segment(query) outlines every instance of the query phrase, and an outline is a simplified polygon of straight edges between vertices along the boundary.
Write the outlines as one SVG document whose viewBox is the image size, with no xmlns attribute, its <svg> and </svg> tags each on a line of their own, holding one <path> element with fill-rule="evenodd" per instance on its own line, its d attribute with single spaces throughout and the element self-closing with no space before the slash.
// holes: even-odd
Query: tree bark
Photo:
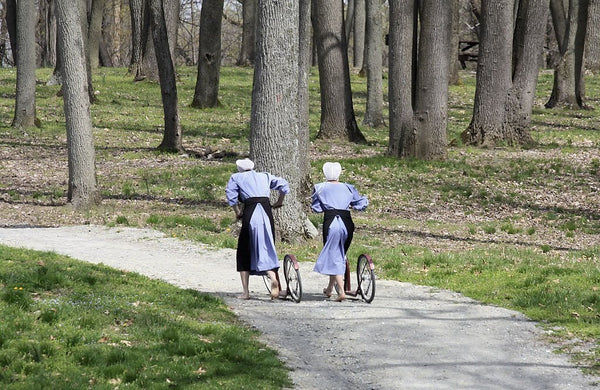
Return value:
<svg viewBox="0 0 600 390">
<path fill-rule="evenodd" d="M 443 159 L 447 158 L 447 134 L 448 78 L 448 55 L 451 38 L 451 15 L 452 3 L 445 0 L 422 0 L 420 12 L 420 32 L 415 106 L 414 107 L 414 128 L 417 134 L 417 141 L 415 145 L 414 157 L 427 160 Z"/>
<path fill-rule="evenodd" d="M 353 33 L 354 25 L 355 0 L 348 0 L 347 3 L 346 15 L 345 22 L 345 27 L 346 41 L 348 45 L 348 47 L 350 42 L 352 31 Z"/>
<path fill-rule="evenodd" d="M 311 15 L 311 0 L 299 0 L 299 49 L 298 101 L 299 120 L 298 143 L 299 156 L 309 156 L 310 129 L 309 128 L 309 80 L 312 57 Z M 300 199 L 308 198 L 311 194 L 313 185 L 310 175 L 310 162 L 309 158 L 301 157 L 299 166 L 300 168 Z"/>
<path fill-rule="evenodd" d="M 237 63 L 238 66 L 251 66 L 254 64 L 255 56 L 255 44 L 256 24 L 257 0 L 243 0 L 242 3 L 243 20 L 242 31 L 242 39 L 240 51 Z"/>
<path fill-rule="evenodd" d="M 92 5 L 90 17 L 88 37 L 88 59 L 91 69 L 96 69 L 99 65 L 99 60 L 100 44 L 102 37 L 102 22 L 106 0 L 92 0 Z"/>
<path fill-rule="evenodd" d="M 17 21 L 17 4 L 16 0 L 6 0 L 6 21 L 10 44 L 14 63 L 16 64 L 17 58 Z"/>
<path fill-rule="evenodd" d="M 389 90 L 390 118 L 390 128 L 388 153 L 396 157 L 424 159 L 428 160 L 446 158 L 446 137 L 449 63 L 448 59 L 451 31 L 451 4 L 443 0 L 427 0 L 420 2 L 413 0 L 403 0 L 396 2 L 390 2 L 390 29 L 389 33 L 390 55 Z"/>
<path fill-rule="evenodd" d="M 129 4 L 131 21 L 131 40 L 132 42 L 131 57 L 129 68 L 129 72 L 137 78 L 142 77 L 141 70 L 143 46 L 147 40 L 147 29 L 144 25 L 145 5 L 145 0 L 129 0 Z"/>
<path fill-rule="evenodd" d="M 504 136 L 505 140 L 514 140 L 514 143 L 523 144 L 528 144 L 533 142 L 529 131 L 539 71 L 539 66 L 546 34 L 546 25 L 544 21 L 548 20 L 549 0 L 520 0 L 515 29 L 513 48 L 513 71 L 512 86 L 509 91 L 509 98 L 507 104 L 507 122 L 511 129 L 509 134 Z"/>
<path fill-rule="evenodd" d="M 175 49 L 177 46 L 177 33 L 178 29 L 180 4 L 179 0 L 161 0 L 163 12 L 165 22 L 166 38 L 162 43 L 168 49 L 172 64 L 171 66 L 174 68 Z M 142 55 L 142 68 L 140 74 L 135 77 L 139 79 L 147 78 L 154 81 L 160 81 L 160 69 L 157 67 L 160 60 L 152 37 L 150 37 L 150 30 L 147 30 L 148 35 L 143 34 L 142 38 L 147 37 L 147 42 L 142 41 L 143 48 Z M 147 10 L 145 15 L 146 21 L 150 21 L 153 16 L 151 15 L 153 11 Z M 151 4 L 153 0 L 146 0 Z M 148 22 L 152 26 L 155 22 Z M 153 7 L 146 5 L 147 9 Z"/>
<path fill-rule="evenodd" d="M 366 0 L 354 0 L 354 13 L 353 56 L 353 66 L 360 69 L 363 67 L 365 44 L 366 13 Z M 333 0 L 332 3 L 337 2 Z"/>
<path fill-rule="evenodd" d="M 588 0 L 550 0 L 551 12 L 554 28 L 558 43 L 559 51 L 559 57 L 554 65 L 554 80 L 552 93 L 545 108 L 564 107 L 571 107 L 584 108 L 585 88 L 583 74 L 583 60 L 585 33 L 587 22 Z"/>
<path fill-rule="evenodd" d="M 274 211 L 274 219 L 283 241 L 296 241 L 305 236 L 305 219 L 299 195 L 300 169 L 300 158 L 298 150 L 298 129 L 298 39 L 289 39 L 298 36 L 298 25 L 299 15 L 298 0 L 283 0 L 276 2 L 268 0 L 259 0 L 257 11 L 257 38 L 254 80 L 252 95 L 250 142 L 250 156 L 255 162 L 258 170 L 264 170 L 287 179 L 290 185 L 291 191 L 287 196 L 282 209 Z"/>
<path fill-rule="evenodd" d="M 347 51 L 344 32 L 343 5 L 341 1 L 321 0 L 313 0 L 313 7 L 315 18 L 315 33 L 317 42 L 320 86 L 321 94 L 321 124 L 317 138 L 330 139 L 344 139 L 353 142 L 364 143 L 366 140 L 357 125 L 353 107 Z"/>
<path fill-rule="evenodd" d="M 383 100 L 382 75 L 383 71 L 382 58 L 383 54 L 382 15 L 381 0 L 366 0 L 366 32 L 365 39 L 366 43 L 364 67 L 367 75 L 367 98 L 365 114 L 363 125 L 377 127 L 385 125 L 383 117 Z"/>
<path fill-rule="evenodd" d="M 468 128 L 462 135 L 463 141 L 468 144 L 492 147 L 504 140 L 504 128 L 506 124 L 506 108 L 509 88 L 511 87 L 512 64 L 513 16 L 512 0 L 482 0 L 479 51 L 475 99 L 472 119 Z"/>
<path fill-rule="evenodd" d="M 600 73 L 600 0 L 589 0 L 588 19 L 585 43 L 585 53 L 586 69 L 590 70 L 594 74 Z"/>
<path fill-rule="evenodd" d="M 17 33 L 17 54 L 16 58 L 17 72 L 15 111 L 12 126 L 18 128 L 26 128 L 36 126 L 36 102 L 35 98 L 36 84 L 36 52 L 35 29 L 37 18 L 37 14 L 34 0 L 19 0 L 17 3 L 16 15 Z"/>
<path fill-rule="evenodd" d="M 401 0 L 389 2 L 389 80 L 389 133 L 388 154 L 395 157 L 409 157 L 408 151 L 415 149 L 416 137 L 412 124 L 413 116 L 413 92 L 415 88 L 415 78 L 416 70 L 414 54 L 416 43 L 417 8 L 414 0 Z"/>
<path fill-rule="evenodd" d="M 179 152 L 183 151 L 182 142 L 182 133 L 178 111 L 178 100 L 175 73 L 168 43 L 168 35 L 166 23 L 164 15 L 162 0 L 150 0 L 149 6 L 151 13 L 152 34 L 159 74 L 164 116 L 164 127 L 163 140 L 157 149 L 169 152 Z"/>
<path fill-rule="evenodd" d="M 521 0 L 517 3 L 516 18 L 514 18 L 513 8 L 510 0 L 503 2 L 484 0 L 482 4 L 479 57 L 476 92 L 472 121 L 468 128 L 462 135 L 463 141 L 468 144 L 492 147 L 500 143 L 512 145 L 521 144 L 529 144 L 533 142 L 529 131 L 541 56 L 545 35 L 549 0 Z M 512 25 L 513 17 L 515 21 L 514 29 Z"/>
<path fill-rule="evenodd" d="M 88 81 L 86 71 L 86 59 L 84 40 L 81 28 L 77 0 L 57 0 L 56 5 L 58 46 L 63 60 L 62 72 L 64 81 L 63 86 L 63 93 L 64 107 L 67 135 L 69 178 L 67 198 L 75 209 L 85 209 L 100 202 L 100 193 L 97 186 L 95 167 L 95 156 L 89 100 L 88 95 Z"/>
<path fill-rule="evenodd" d="M 198 108 L 204 108 L 215 107 L 219 105 L 218 95 L 221 57 L 221 26 L 224 0 L 204 0 L 201 12 L 199 39 L 198 74 L 193 100 L 191 106 Z"/>
<path fill-rule="evenodd" d="M 452 5 L 452 28 L 451 43 L 449 49 L 449 85 L 460 85 L 461 83 L 459 69 L 460 71 L 460 62 L 458 58 L 461 27 L 460 12 L 461 0 L 453 0 Z"/>
</svg>

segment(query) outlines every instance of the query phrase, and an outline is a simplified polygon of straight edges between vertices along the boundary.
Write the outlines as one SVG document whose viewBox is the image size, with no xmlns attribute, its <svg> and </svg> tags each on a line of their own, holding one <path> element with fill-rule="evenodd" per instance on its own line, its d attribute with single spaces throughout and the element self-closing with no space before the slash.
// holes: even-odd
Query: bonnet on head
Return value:
<svg viewBox="0 0 600 390">
<path fill-rule="evenodd" d="M 328 181 L 333 181 L 338 180 L 342 170 L 340 163 L 336 162 L 326 162 L 323 166 L 323 172 L 325 176 Z"/>
<path fill-rule="evenodd" d="M 236 165 L 238 170 L 238 172 L 242 172 L 252 170 L 254 167 L 254 162 L 251 160 L 247 158 L 243 159 L 241 159 L 236 161 Z"/>
</svg>

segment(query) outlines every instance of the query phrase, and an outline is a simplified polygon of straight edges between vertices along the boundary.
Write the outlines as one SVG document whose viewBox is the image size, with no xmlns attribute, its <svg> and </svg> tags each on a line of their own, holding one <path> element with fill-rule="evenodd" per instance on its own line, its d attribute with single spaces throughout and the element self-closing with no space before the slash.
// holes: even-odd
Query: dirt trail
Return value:
<svg viewBox="0 0 600 390">
<path fill-rule="evenodd" d="M 304 296 L 300 304 L 289 301 L 271 301 L 260 277 L 251 277 L 250 286 L 253 299 L 246 301 L 235 299 L 240 290 L 239 277 L 235 270 L 235 250 L 214 250 L 208 247 L 167 237 L 161 233 L 147 229 L 111 228 L 96 226 L 72 226 L 57 228 L 0 228 L 0 244 L 56 252 L 82 260 L 136 272 L 180 286 L 221 296 L 242 319 L 262 332 L 264 341 L 280 352 L 281 358 L 292 369 L 291 376 L 297 389 L 500 389 L 504 390 L 541 389 L 588 389 L 597 387 L 598 378 L 586 376 L 571 364 L 566 356 L 555 354 L 551 346 L 542 341 L 543 332 L 520 313 L 492 306 L 484 305 L 455 293 L 398 282 L 378 280 L 376 297 L 372 304 L 352 299 L 339 303 L 325 299 L 320 292 L 325 284 L 325 277 L 312 272 L 313 263 L 303 262 L 301 268 Z"/>
</svg>

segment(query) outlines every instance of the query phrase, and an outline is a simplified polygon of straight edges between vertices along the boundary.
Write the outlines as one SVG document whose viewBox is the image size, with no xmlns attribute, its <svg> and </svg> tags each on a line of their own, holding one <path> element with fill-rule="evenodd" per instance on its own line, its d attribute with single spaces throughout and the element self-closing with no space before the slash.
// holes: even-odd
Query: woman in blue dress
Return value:
<svg viewBox="0 0 600 390">
<path fill-rule="evenodd" d="M 322 291 L 327 297 L 331 296 L 335 283 L 339 285 L 339 294 L 336 300 L 342 302 L 345 298 L 343 278 L 346 265 L 346 253 L 351 243 L 353 237 L 354 227 L 349 208 L 357 210 L 364 210 L 368 204 L 367 198 L 360 195 L 353 185 L 338 181 L 342 169 L 339 163 L 326 162 L 322 168 L 327 181 L 315 185 L 312 197 L 312 210 L 317 213 L 324 212 L 323 233 L 323 240 L 324 246 L 315 264 L 314 271 L 329 276 L 329 285 Z"/>
<path fill-rule="evenodd" d="M 244 299 L 249 299 L 249 276 L 268 274 L 271 281 L 271 298 L 276 299 L 279 295 L 279 288 L 276 276 L 280 264 L 275 250 L 274 237 L 275 233 L 272 213 L 271 209 L 282 206 L 284 197 L 289 191 L 288 182 L 284 179 L 265 172 L 256 172 L 252 161 L 248 159 L 236 160 L 238 172 L 231 175 L 226 188 L 227 203 L 232 206 L 237 218 L 242 220 L 242 227 L 239 235 L 236 259 L 237 263 L 237 270 L 240 274 L 243 289 L 243 293 L 237 298 Z M 279 197 L 275 204 L 271 205 L 269 198 L 271 190 L 279 191 Z"/>
</svg>

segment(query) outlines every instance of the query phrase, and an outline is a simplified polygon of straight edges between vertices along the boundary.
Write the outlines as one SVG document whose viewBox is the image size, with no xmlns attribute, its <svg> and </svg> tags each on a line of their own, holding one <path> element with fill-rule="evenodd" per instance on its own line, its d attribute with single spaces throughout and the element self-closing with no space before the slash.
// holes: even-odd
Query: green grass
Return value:
<svg viewBox="0 0 600 390">
<path fill-rule="evenodd" d="M 0 246 L 0 384 L 2 389 L 69 389 L 82 388 L 109 389 L 124 387 L 135 389 L 187 388 L 194 389 L 238 389 L 245 388 L 278 389 L 291 385 L 285 366 L 279 361 L 275 352 L 257 341 L 257 333 L 239 322 L 220 299 L 189 289 L 182 289 L 132 273 L 117 271 L 101 265 L 92 265 L 50 253 L 21 250 Z"/>
<path fill-rule="evenodd" d="M 449 87 L 448 158 L 444 161 L 399 160 L 386 156 L 388 129 L 360 126 L 365 105 L 366 79 L 351 75 L 357 121 L 369 143 L 365 145 L 351 145 L 314 139 L 319 127 L 319 91 L 317 73 L 313 68 L 310 80 L 310 107 L 311 173 L 314 181 L 321 181 L 321 163 L 335 159 L 344 167 L 342 179 L 351 182 L 371 200 L 366 212 L 354 214 L 357 227 L 349 257 L 355 260 L 362 251 L 372 254 L 379 277 L 451 289 L 481 301 L 519 310 L 550 329 L 562 328 L 561 337 L 585 340 L 593 346 L 582 363 L 598 373 L 600 312 L 594 297 L 600 294 L 599 270 L 600 214 L 598 210 L 600 143 L 598 105 L 600 93 L 600 76 L 587 76 L 586 91 L 592 110 L 543 109 L 552 87 L 552 72 L 543 71 L 539 77 L 531 133 L 536 144 L 525 149 L 504 147 L 489 151 L 462 145 L 460 134 L 471 120 L 475 82 L 474 72 L 461 73 L 462 85 Z M 94 72 L 94 87 L 98 92 L 98 102 L 92 108 L 96 154 L 103 204 L 76 217 L 66 204 L 66 140 L 61 98 L 55 96 L 58 88 L 43 85 L 52 69 L 38 69 L 37 106 L 42 129 L 15 130 L 9 126 L 14 107 L 15 69 L 0 69 L 0 133 L 0 151 L 8 162 L 0 165 L 0 206 L 13 210 L 25 209 L 39 219 L 38 224 L 89 223 L 157 228 L 170 236 L 192 239 L 220 247 L 235 247 L 234 218 L 224 199 L 224 187 L 238 157 L 248 154 L 252 72 L 248 68 L 222 67 L 220 94 L 221 107 L 207 110 L 191 109 L 196 71 L 194 67 L 178 68 L 178 92 L 184 145 L 189 155 L 162 154 L 154 150 L 161 141 L 163 124 L 159 85 L 148 81 L 134 83 L 124 69 L 101 69 Z M 315 260 L 322 245 L 319 239 L 299 244 L 280 243 L 279 253 L 293 252 L 299 260 Z M 37 175 L 15 182 L 9 165 L 29 161 Z M 10 298 L 28 305 L 21 290 L 14 290 Z M 309 219 L 318 227 L 323 217 L 310 214 Z"/>
</svg>

